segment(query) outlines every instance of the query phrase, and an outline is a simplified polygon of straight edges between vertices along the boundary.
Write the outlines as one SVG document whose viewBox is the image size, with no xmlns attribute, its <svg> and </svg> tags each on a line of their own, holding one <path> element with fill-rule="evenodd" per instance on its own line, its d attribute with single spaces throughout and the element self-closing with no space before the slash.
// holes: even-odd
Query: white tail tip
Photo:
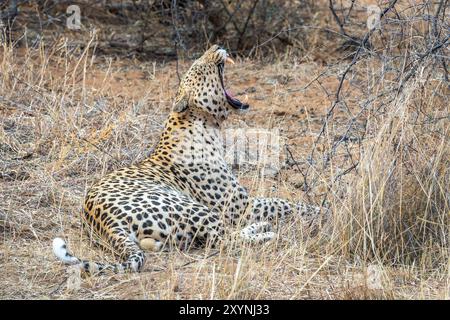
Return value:
<svg viewBox="0 0 450 320">
<path fill-rule="evenodd" d="M 80 263 L 79 259 L 73 256 L 68 252 L 66 244 L 64 240 L 60 238 L 55 238 L 53 241 L 53 251 L 56 256 L 63 262 L 67 264 L 75 264 Z"/>
</svg>

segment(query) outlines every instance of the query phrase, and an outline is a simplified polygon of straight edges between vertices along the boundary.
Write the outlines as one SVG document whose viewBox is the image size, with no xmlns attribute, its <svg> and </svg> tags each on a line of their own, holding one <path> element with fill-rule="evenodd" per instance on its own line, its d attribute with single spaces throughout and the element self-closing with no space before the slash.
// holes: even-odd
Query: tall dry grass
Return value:
<svg viewBox="0 0 450 320">
<path fill-rule="evenodd" d="M 445 89 L 442 82 L 428 83 L 419 78 L 411 84 L 385 108 L 385 114 L 368 125 L 374 136 L 362 143 L 358 173 L 349 181 L 344 190 L 334 190 L 340 197 L 334 203 L 335 213 L 333 223 L 332 246 L 340 253 L 350 257 L 390 264 L 416 265 L 425 270 L 448 270 L 449 254 L 449 200 L 450 158 L 448 104 L 436 95 L 427 95 L 424 91 L 435 89 L 440 90 Z M 416 110 L 419 105 L 423 106 L 422 110 Z"/>
<path fill-rule="evenodd" d="M 450 127 L 448 70 L 439 49 L 448 45 L 448 35 L 440 33 L 448 24 L 442 11 L 442 2 L 433 5 L 425 2 L 417 6 L 408 6 L 404 3 L 398 3 L 397 14 L 398 22 L 392 17 L 383 26 L 379 35 L 371 38 L 373 46 L 369 55 L 361 58 L 363 64 L 355 67 L 355 73 L 366 71 L 365 76 L 355 75 L 359 79 L 365 79 L 367 98 L 362 100 L 365 119 L 362 134 L 364 138 L 359 147 L 357 156 L 359 163 L 356 174 L 342 191 L 340 203 L 336 203 L 335 228 L 334 233 L 337 243 L 345 244 L 340 252 L 364 259 L 370 259 L 389 264 L 417 265 L 424 270 L 442 270 L 448 273 L 449 263 L 449 230 L 450 206 L 449 179 L 450 149 L 449 141 Z M 429 16 L 430 12 L 434 14 L 434 20 Z"/>
</svg>

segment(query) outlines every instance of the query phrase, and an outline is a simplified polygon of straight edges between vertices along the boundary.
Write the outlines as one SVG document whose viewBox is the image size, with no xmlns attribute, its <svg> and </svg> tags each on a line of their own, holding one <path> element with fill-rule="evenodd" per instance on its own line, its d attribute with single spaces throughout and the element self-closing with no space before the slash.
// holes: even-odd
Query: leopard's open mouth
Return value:
<svg viewBox="0 0 450 320">
<path fill-rule="evenodd" d="M 245 110 L 249 108 L 249 104 L 241 102 L 241 101 L 235 98 L 225 89 L 224 82 L 224 66 L 225 64 L 226 63 L 222 62 L 218 64 L 219 75 L 222 87 L 224 91 L 227 101 L 232 108 L 239 110 Z"/>
</svg>

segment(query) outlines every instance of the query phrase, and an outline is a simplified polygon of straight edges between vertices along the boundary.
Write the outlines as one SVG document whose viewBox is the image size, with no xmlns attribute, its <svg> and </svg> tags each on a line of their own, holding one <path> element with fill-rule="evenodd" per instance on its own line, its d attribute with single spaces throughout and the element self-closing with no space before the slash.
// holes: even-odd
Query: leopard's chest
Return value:
<svg viewBox="0 0 450 320">
<path fill-rule="evenodd" d="M 224 214 L 227 218 L 235 219 L 239 217 L 244 211 L 247 206 L 248 200 L 248 195 L 246 190 L 239 183 L 224 160 L 219 158 L 211 159 L 205 158 L 201 159 L 197 157 L 192 161 L 173 163 L 170 169 L 173 175 L 179 190 L 212 210 Z"/>
<path fill-rule="evenodd" d="M 217 127 L 210 125 L 205 121 L 190 121 L 185 128 L 171 126 L 170 134 L 162 135 L 168 137 L 155 154 L 155 161 L 161 161 L 156 157 L 161 157 L 168 164 L 167 169 L 176 185 L 176 188 L 212 210 L 231 216 L 239 215 L 247 208 L 248 197 L 247 192 L 238 182 L 225 160 L 225 154 L 223 134 Z M 165 142 L 170 148 L 164 147 Z"/>
</svg>

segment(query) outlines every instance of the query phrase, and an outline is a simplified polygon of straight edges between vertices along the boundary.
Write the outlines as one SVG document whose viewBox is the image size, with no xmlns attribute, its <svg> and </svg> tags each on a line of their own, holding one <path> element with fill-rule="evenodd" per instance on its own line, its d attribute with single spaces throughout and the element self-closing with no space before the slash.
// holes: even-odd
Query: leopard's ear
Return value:
<svg viewBox="0 0 450 320">
<path fill-rule="evenodd" d="M 172 111 L 173 110 L 175 112 L 183 112 L 188 108 L 189 102 L 189 94 L 184 90 L 180 88 L 174 102 Z"/>
</svg>

